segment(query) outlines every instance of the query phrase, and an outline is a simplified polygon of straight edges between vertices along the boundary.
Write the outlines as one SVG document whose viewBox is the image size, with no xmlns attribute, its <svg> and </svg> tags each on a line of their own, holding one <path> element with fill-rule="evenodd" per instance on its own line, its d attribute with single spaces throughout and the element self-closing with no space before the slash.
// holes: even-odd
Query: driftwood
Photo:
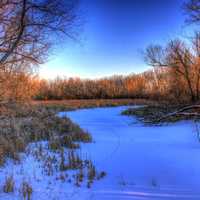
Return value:
<svg viewBox="0 0 200 200">
<path fill-rule="evenodd" d="M 200 110 L 200 105 L 193 105 L 184 107 L 183 108 L 171 113 L 165 115 L 158 119 L 156 119 L 148 123 L 157 123 L 161 122 L 161 121 L 174 116 L 187 116 L 200 117 L 200 113 L 196 112 L 185 112 L 193 109 L 197 109 L 199 108 Z"/>
</svg>

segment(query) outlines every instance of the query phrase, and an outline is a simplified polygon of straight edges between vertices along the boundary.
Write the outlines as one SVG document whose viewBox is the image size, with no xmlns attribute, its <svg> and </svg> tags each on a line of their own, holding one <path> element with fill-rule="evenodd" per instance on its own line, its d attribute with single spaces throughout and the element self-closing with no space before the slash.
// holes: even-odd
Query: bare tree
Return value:
<svg viewBox="0 0 200 200">
<path fill-rule="evenodd" d="M 75 9 L 77 5 L 77 0 L 2 0 L 0 3 L 0 70 L 12 69 L 16 68 L 18 71 L 24 62 L 30 67 L 31 64 L 38 64 L 43 62 L 54 39 L 55 34 L 62 33 L 72 38 L 70 31 L 75 21 L 76 17 Z"/>
<path fill-rule="evenodd" d="M 158 46 L 157 45 L 153 46 L 152 45 L 146 49 L 145 58 L 146 62 L 150 65 L 154 67 L 159 67 L 166 68 L 171 70 L 171 74 L 172 78 L 174 73 L 177 79 L 179 76 L 180 84 L 180 85 L 175 86 L 181 88 L 183 91 L 184 85 L 185 85 L 193 102 L 199 100 L 199 91 L 200 71 L 200 67 L 199 63 L 200 59 L 199 54 L 200 56 L 200 50 L 199 46 L 200 42 L 200 34 L 196 33 L 195 37 L 190 41 L 190 45 L 188 45 L 184 42 L 180 40 L 174 40 L 170 41 L 166 47 L 162 47 Z"/>
<path fill-rule="evenodd" d="M 1 0 L 0 3 L 0 73 L 1 92 L 6 81 L 12 81 L 18 79 L 8 80 L 6 74 L 13 75 L 15 78 L 17 74 L 24 73 L 31 73 L 35 66 L 44 62 L 48 55 L 50 48 L 55 41 L 58 35 L 62 34 L 73 39 L 73 30 L 74 24 L 77 18 L 76 9 L 78 4 L 78 0 Z"/>
</svg>

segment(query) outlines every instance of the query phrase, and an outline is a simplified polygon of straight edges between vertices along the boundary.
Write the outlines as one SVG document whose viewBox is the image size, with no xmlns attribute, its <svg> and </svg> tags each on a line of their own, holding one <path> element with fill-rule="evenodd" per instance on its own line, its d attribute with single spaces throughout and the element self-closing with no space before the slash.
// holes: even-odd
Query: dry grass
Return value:
<svg viewBox="0 0 200 200">
<path fill-rule="evenodd" d="M 151 124 L 170 123 L 176 122 L 182 120 L 198 120 L 200 119 L 195 116 L 191 116 L 189 115 L 183 116 L 185 115 L 173 115 L 160 121 L 155 121 L 170 113 L 172 113 L 184 107 L 182 104 L 182 106 L 170 105 L 148 105 L 150 106 L 146 106 L 137 108 L 130 108 L 122 112 L 123 115 L 134 116 L 135 116 L 141 121 L 145 123 Z M 196 109 L 192 112 L 195 112 L 200 113 L 200 109 Z"/>
<path fill-rule="evenodd" d="M 32 187 L 28 182 L 24 181 L 22 182 L 21 191 L 22 195 L 24 200 L 31 200 L 31 198 L 33 191 Z"/>
<path fill-rule="evenodd" d="M 70 119 L 66 118 L 61 118 L 55 115 L 56 113 L 45 108 L 32 106 L 21 106 L 14 109 L 9 107 L 7 109 L 7 113 L 4 109 L 5 114 L 0 116 L 0 165 L 4 164 L 7 158 L 11 158 L 15 160 L 19 161 L 19 153 L 24 152 L 28 144 L 33 142 L 44 141 L 50 141 L 50 147 L 53 149 L 57 149 L 61 147 L 71 148 L 78 147 L 76 142 L 91 142 L 92 139 L 90 135 L 82 130 L 79 126 L 72 123 Z"/>
<path fill-rule="evenodd" d="M 14 188 L 15 184 L 13 177 L 14 176 L 9 176 L 8 178 L 7 176 L 5 182 L 3 186 L 3 191 L 6 193 L 10 193 L 14 192 Z"/>
<path fill-rule="evenodd" d="M 104 176 L 104 172 L 97 173 L 95 167 L 90 160 L 84 160 L 81 155 L 77 153 L 76 149 L 80 147 L 80 142 L 88 143 L 92 141 L 92 137 L 89 133 L 82 130 L 79 126 L 75 124 L 69 119 L 65 117 L 61 118 L 56 115 L 58 110 L 51 107 L 50 109 L 45 106 L 32 104 L 26 105 L 10 104 L 0 108 L 0 166 L 3 166 L 6 162 L 7 158 L 14 159 L 14 161 L 20 162 L 20 153 L 25 153 L 33 155 L 36 160 L 42 164 L 42 169 L 44 174 L 50 176 L 54 175 L 54 173 L 60 171 L 62 174 L 69 170 L 75 172 L 74 176 L 69 178 L 61 176 L 63 180 L 73 183 L 77 186 L 81 186 L 84 178 L 88 181 L 88 187 L 91 187 L 94 180 L 98 180 Z M 33 191 L 31 185 L 30 187 L 25 181 L 22 185 L 21 192 L 24 199 L 30 199 Z M 14 182 L 12 177 L 8 177 L 5 182 L 4 191 L 7 192 L 12 192 L 14 189 Z M 34 145 L 35 148 L 31 149 Z"/>
<path fill-rule="evenodd" d="M 150 101 L 142 99 L 90 99 L 88 100 L 53 100 L 41 101 L 37 101 L 31 102 L 35 105 L 39 106 L 43 106 L 49 109 L 51 109 L 59 111 L 71 110 L 85 108 L 105 107 L 112 107 L 126 105 L 140 105 L 153 104 L 153 101 Z"/>
</svg>

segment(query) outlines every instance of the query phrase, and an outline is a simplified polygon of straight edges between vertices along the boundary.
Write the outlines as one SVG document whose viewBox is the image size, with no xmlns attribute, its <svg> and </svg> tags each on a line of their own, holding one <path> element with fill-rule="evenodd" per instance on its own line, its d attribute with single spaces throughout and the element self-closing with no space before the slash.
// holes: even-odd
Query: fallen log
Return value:
<svg viewBox="0 0 200 200">
<path fill-rule="evenodd" d="M 158 119 L 157 119 L 154 120 L 146 123 L 158 123 L 162 121 L 167 119 L 168 118 L 175 116 L 181 115 L 183 116 L 187 116 L 200 117 L 200 113 L 196 112 L 184 112 L 186 111 L 194 109 L 198 109 L 199 108 L 200 110 L 200 105 L 190 105 L 192 106 L 187 106 L 180 109 L 174 112 L 167 114 L 163 116 Z"/>
</svg>

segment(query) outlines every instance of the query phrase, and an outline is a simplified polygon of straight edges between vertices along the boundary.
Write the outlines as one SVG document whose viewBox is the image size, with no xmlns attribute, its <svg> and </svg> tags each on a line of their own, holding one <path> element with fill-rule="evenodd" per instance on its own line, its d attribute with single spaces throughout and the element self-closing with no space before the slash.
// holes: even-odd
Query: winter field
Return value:
<svg viewBox="0 0 200 200">
<path fill-rule="evenodd" d="M 59 113 L 60 117 L 67 115 L 69 117 L 82 128 L 92 134 L 93 142 L 81 145 L 81 149 L 77 150 L 79 154 L 87 159 L 92 160 L 97 170 L 106 172 L 106 177 L 94 182 L 90 188 L 87 187 L 87 183 L 83 181 L 81 185 L 78 187 L 70 183 L 70 179 L 66 177 L 74 174 L 73 171 L 66 173 L 51 173 L 51 169 L 45 169 L 42 167 L 43 157 L 37 153 L 38 159 L 31 154 L 22 154 L 22 161 L 14 164 L 12 160 L 7 161 L 6 166 L 0 168 L 0 185 L 4 184 L 5 179 L 11 175 L 15 181 L 16 192 L 9 194 L 0 191 L 0 199 L 5 200 L 15 200 L 23 199 L 19 184 L 23 181 L 31 184 L 33 192 L 30 199 L 37 200 L 69 200 L 107 200 L 168 199 L 181 199 L 191 200 L 200 199 L 200 144 L 197 135 L 198 125 L 193 122 L 180 122 L 168 125 L 158 126 L 145 126 L 133 117 L 122 116 L 121 112 L 128 107 L 123 106 L 122 107 L 102 108 L 84 109 L 73 111 Z M 43 154 L 51 154 L 46 147 L 45 141 L 38 144 L 30 144 L 27 151 L 34 151 L 35 146 L 40 145 L 44 148 Z"/>
</svg>

